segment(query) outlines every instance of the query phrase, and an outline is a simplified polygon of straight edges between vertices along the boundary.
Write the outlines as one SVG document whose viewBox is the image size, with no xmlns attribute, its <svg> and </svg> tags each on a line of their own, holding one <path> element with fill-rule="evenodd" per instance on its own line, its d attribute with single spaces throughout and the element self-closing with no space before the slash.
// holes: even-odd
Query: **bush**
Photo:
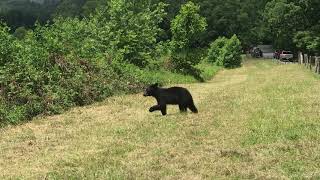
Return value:
<svg viewBox="0 0 320 180">
<path fill-rule="evenodd" d="M 16 38 L 21 39 L 22 39 L 26 36 L 27 32 L 27 29 L 26 28 L 22 26 L 22 27 L 17 28 L 13 34 Z"/>
<path fill-rule="evenodd" d="M 240 41 L 237 37 L 236 35 L 233 35 L 229 41 L 226 44 L 223 49 L 221 54 L 223 65 L 224 67 L 229 68 L 233 68 L 240 67 L 242 58 L 241 55 L 241 49 L 242 49 Z"/>
<path fill-rule="evenodd" d="M 207 58 L 206 58 L 208 62 L 214 63 L 219 66 L 222 66 L 226 68 L 233 68 L 240 67 L 242 58 L 241 57 L 241 49 L 242 49 L 240 40 L 238 39 L 236 35 L 233 35 L 230 39 L 224 38 L 226 37 L 219 38 L 211 44 L 210 48 L 208 52 Z"/>
<path fill-rule="evenodd" d="M 223 63 L 218 61 L 219 57 L 221 57 L 222 50 L 227 43 L 228 41 L 228 39 L 224 37 L 220 37 L 210 44 L 210 49 L 209 47 L 208 54 L 206 60 L 210 63 L 216 63 L 216 64 L 221 66 Z"/>
<path fill-rule="evenodd" d="M 0 59 L 0 66 L 3 66 L 6 62 L 10 61 L 13 57 L 12 56 L 14 40 L 13 36 L 10 35 L 9 32 L 10 29 L 5 25 L 3 25 L 0 23 Z M 0 78 L 2 77 L 1 75 Z M 2 73 L 1 71 L 0 73 Z"/>
<path fill-rule="evenodd" d="M 3 42 L 7 42 L 6 46 L 0 46 L 1 50 L 0 58 L 1 62 L 0 71 L 0 87 L 1 99 L 0 103 L 1 111 L 0 110 L 1 123 L 8 122 L 13 123 L 18 122 L 24 119 L 29 119 L 41 113 L 52 114 L 59 113 L 70 107 L 77 105 L 84 105 L 101 100 L 117 91 L 127 90 L 129 85 L 124 83 L 123 74 L 116 72 L 116 68 L 113 62 L 122 62 L 122 55 L 118 55 L 114 53 L 103 54 L 98 50 L 93 50 L 96 46 L 93 42 L 88 49 L 82 42 L 87 42 L 90 37 L 87 32 L 85 26 L 77 19 L 63 21 L 64 20 L 56 20 L 52 26 L 42 27 L 38 27 L 34 33 L 31 31 L 21 40 L 16 39 L 8 33 L 8 28 L 2 27 L 0 31 L 0 38 Z M 124 77 L 129 79 L 130 74 Z"/>
</svg>

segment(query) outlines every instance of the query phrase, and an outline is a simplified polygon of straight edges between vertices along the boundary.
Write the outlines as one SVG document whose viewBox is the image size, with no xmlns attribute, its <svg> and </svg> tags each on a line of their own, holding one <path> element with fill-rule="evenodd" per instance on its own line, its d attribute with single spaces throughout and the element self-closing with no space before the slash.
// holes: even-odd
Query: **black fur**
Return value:
<svg viewBox="0 0 320 180">
<path fill-rule="evenodd" d="M 154 112 L 152 111 L 160 110 L 163 116 L 167 114 L 166 109 L 167 104 L 174 105 L 179 105 L 179 108 L 181 112 L 186 112 L 188 107 L 193 113 L 198 113 L 198 111 L 194 104 L 193 98 L 192 97 L 190 93 L 187 89 L 180 87 L 162 88 L 158 87 L 158 86 L 157 82 L 156 84 L 150 86 L 145 90 L 143 95 L 146 96 L 150 96 L 154 97 L 157 101 L 157 105 L 150 107 L 149 112 Z"/>
</svg>

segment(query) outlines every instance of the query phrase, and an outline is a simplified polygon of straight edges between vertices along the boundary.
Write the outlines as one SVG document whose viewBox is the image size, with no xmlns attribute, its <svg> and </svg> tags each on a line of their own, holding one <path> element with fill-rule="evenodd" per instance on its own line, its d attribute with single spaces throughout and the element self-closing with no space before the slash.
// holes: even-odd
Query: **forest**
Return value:
<svg viewBox="0 0 320 180">
<path fill-rule="evenodd" d="M 316 0 L 196 0 L 192 1 L 146 0 L 36 0 L 7 0 L 0 3 L 0 42 L 0 120 L 2 124 L 19 122 L 41 114 L 53 114 L 60 113 L 73 106 L 80 106 L 93 103 L 120 92 L 136 92 L 146 85 L 157 81 L 163 84 L 183 81 L 204 81 L 221 67 L 228 68 L 235 68 L 241 66 L 241 54 L 253 46 L 260 44 L 271 44 L 277 49 L 299 50 L 313 54 L 317 54 L 320 50 L 320 1 Z"/>
</svg>

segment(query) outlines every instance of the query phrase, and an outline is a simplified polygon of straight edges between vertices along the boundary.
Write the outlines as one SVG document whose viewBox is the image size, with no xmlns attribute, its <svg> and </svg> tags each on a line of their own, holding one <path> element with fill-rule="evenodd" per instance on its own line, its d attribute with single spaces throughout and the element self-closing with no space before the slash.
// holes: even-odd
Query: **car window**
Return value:
<svg viewBox="0 0 320 180">
<path fill-rule="evenodd" d="M 292 54 L 292 52 L 288 51 L 283 51 L 282 54 Z"/>
</svg>

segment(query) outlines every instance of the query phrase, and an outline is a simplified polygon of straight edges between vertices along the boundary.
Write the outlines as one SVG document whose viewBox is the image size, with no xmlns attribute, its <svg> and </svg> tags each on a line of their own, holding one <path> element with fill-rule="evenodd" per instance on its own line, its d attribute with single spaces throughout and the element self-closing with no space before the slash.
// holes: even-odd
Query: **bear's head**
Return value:
<svg viewBox="0 0 320 180">
<path fill-rule="evenodd" d="M 145 89 L 144 94 L 143 92 L 143 96 L 154 96 L 156 91 L 158 88 L 158 83 L 154 83 L 156 84 L 151 85 Z"/>
</svg>

